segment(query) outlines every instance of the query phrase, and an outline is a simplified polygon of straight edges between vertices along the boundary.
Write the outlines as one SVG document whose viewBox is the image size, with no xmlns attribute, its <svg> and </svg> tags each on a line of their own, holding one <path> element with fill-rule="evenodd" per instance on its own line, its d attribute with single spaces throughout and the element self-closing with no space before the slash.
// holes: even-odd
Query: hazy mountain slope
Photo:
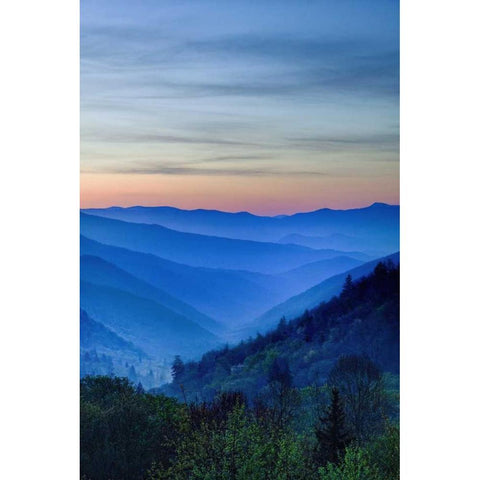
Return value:
<svg viewBox="0 0 480 480">
<path fill-rule="evenodd" d="M 361 265 L 366 262 L 347 256 L 340 256 L 333 258 L 310 263 L 284 273 L 278 276 L 289 282 L 291 288 L 297 292 L 301 292 L 340 272 L 346 271 Z"/>
<path fill-rule="evenodd" d="M 158 359 L 163 359 L 176 353 L 180 353 L 192 357 L 217 344 L 218 340 L 215 336 L 192 321 L 155 302 L 131 294 L 123 290 L 92 284 L 81 280 L 80 297 L 81 306 L 94 320 L 100 319 L 103 324 L 125 339 L 137 345 L 149 355 Z"/>
<path fill-rule="evenodd" d="M 247 336 L 257 331 L 263 332 L 271 328 L 276 325 L 283 315 L 288 320 L 302 314 L 306 309 L 310 309 L 324 301 L 328 301 L 332 296 L 336 295 L 340 292 L 345 281 L 346 275 L 351 274 L 353 281 L 371 273 L 379 261 L 386 261 L 390 260 L 396 264 L 399 264 L 399 252 L 391 255 L 366 263 L 360 266 L 336 275 L 307 290 L 304 292 L 294 296 L 274 307 L 256 319 L 249 325 L 239 333 L 243 336 Z"/>
<path fill-rule="evenodd" d="M 100 322 L 92 319 L 82 308 L 80 311 L 80 350 L 95 350 L 99 353 L 107 353 L 109 354 L 121 352 L 123 356 L 146 356 L 146 354 L 132 343 L 127 341 L 105 326 Z"/>
<path fill-rule="evenodd" d="M 325 254 L 320 250 L 314 250 L 299 246 L 239 240 L 180 232 L 157 225 L 152 225 L 124 222 L 81 213 L 80 230 L 83 235 L 109 245 L 113 245 L 145 253 L 150 253 L 169 260 L 193 266 L 201 266 L 213 268 L 235 269 L 274 274 L 311 262 L 325 258 Z"/>
<path fill-rule="evenodd" d="M 131 222 L 156 224 L 186 232 L 240 239 L 275 242 L 286 235 L 297 234 L 313 236 L 339 234 L 355 237 L 360 237 L 386 251 L 398 250 L 399 214 L 399 206 L 395 206 L 377 203 L 365 208 L 342 210 L 321 209 L 317 211 L 272 217 L 254 215 L 246 212 L 232 213 L 210 210 L 183 210 L 171 207 L 143 207 L 139 206 L 126 208 L 117 207 L 84 210 L 85 213 Z M 332 244 L 329 248 L 340 248 Z M 372 249 L 371 245 L 367 248 Z"/>
<path fill-rule="evenodd" d="M 195 322 L 204 328 L 213 332 L 217 332 L 222 329 L 221 325 L 211 318 L 201 313 L 193 307 L 165 292 L 137 278 L 113 264 L 97 256 L 85 255 L 81 255 L 80 262 L 80 279 L 91 283 L 111 287 L 124 290 L 134 295 L 155 301 Z"/>
<path fill-rule="evenodd" d="M 137 278 L 183 301 L 223 324 L 237 329 L 239 324 L 250 322 L 270 308 L 284 300 L 320 282 L 325 276 L 323 270 L 327 269 L 329 277 L 336 267 L 338 272 L 348 269 L 343 260 L 327 259 L 324 263 L 308 264 L 299 269 L 305 268 L 305 280 L 299 280 L 299 273 L 294 270 L 275 276 L 243 271 L 237 271 L 192 267 L 165 260 L 150 254 L 144 254 L 117 247 L 109 246 L 81 236 L 80 245 L 81 254 L 99 257 L 117 266 Z"/>
<path fill-rule="evenodd" d="M 223 270 L 187 266 L 160 258 L 150 254 L 139 253 L 126 249 L 102 244 L 81 235 L 80 244 L 81 255 L 94 255 L 114 264 L 120 268 L 140 279 L 178 298 L 225 325 L 250 320 L 288 296 L 288 291 L 283 282 L 278 283 L 274 277 L 255 273 Z"/>
<path fill-rule="evenodd" d="M 337 233 L 323 236 L 309 236 L 296 233 L 284 236 L 278 240 L 278 243 L 287 244 L 293 244 L 300 245 L 315 249 L 334 249 L 347 252 L 350 251 L 360 251 L 376 258 L 394 250 L 399 249 L 394 237 L 377 235 L 369 238 L 355 237 Z"/>
<path fill-rule="evenodd" d="M 85 310 L 80 309 L 80 377 L 87 375 L 115 375 L 129 378 L 133 382 L 141 382 L 145 388 L 150 388 L 169 380 L 170 376 L 169 361 L 160 362 L 150 357 L 137 346 L 121 337 L 97 320 L 92 319 Z"/>
</svg>

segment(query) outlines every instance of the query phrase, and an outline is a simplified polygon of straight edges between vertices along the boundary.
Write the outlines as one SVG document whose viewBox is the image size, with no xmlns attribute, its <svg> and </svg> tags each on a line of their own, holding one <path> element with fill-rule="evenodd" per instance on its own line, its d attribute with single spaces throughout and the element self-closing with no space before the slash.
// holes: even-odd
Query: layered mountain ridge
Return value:
<svg viewBox="0 0 480 480">
<path fill-rule="evenodd" d="M 90 335 L 88 342 L 93 352 L 96 341 L 101 355 L 109 355 L 100 341 L 108 336 L 105 331 L 117 336 L 119 350 L 132 348 L 142 352 L 137 359 L 129 353 L 129 368 L 136 367 L 136 378 L 149 382 L 169 380 L 169 364 L 176 354 L 190 360 L 197 358 L 204 352 L 227 342 L 236 342 L 273 327 L 281 317 L 293 318 L 309 308 L 338 294 L 348 273 L 357 278 L 371 272 L 379 259 L 387 257 L 398 264 L 398 223 L 399 207 L 382 204 L 374 204 L 368 208 L 349 210 L 322 209 L 312 212 L 273 217 L 262 217 L 245 212 L 235 213 L 205 210 L 186 211 L 169 207 L 143 207 L 96 209 L 83 210 L 80 215 L 81 285 L 81 305 L 84 325 L 88 316 L 89 331 L 103 331 L 104 335 Z M 147 358 L 151 365 L 152 375 L 141 364 Z M 106 359 L 107 365 L 120 363 Z"/>
</svg>

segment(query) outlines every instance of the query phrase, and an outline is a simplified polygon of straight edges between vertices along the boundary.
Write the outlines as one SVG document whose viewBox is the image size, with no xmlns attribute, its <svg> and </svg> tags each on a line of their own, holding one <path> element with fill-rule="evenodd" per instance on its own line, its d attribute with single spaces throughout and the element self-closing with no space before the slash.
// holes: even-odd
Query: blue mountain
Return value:
<svg viewBox="0 0 480 480">
<path fill-rule="evenodd" d="M 85 310 L 80 309 L 80 373 L 81 377 L 88 375 L 115 375 L 129 378 L 133 382 L 141 382 L 147 389 L 169 381 L 170 377 L 169 361 L 160 362 L 146 354 L 141 348 L 126 340 L 98 320 L 91 318 Z"/>
<path fill-rule="evenodd" d="M 189 358 L 193 358 L 208 348 L 219 344 L 219 339 L 211 333 L 185 317 L 151 300 L 136 296 L 127 291 L 80 281 L 80 306 L 93 319 L 98 321 L 124 339 L 136 345 L 151 357 L 161 360 L 171 357 L 175 354 L 179 353 Z"/>
<path fill-rule="evenodd" d="M 297 243 L 307 245 L 308 240 L 299 242 L 298 238 L 292 242 L 286 236 L 293 235 L 322 237 L 325 243 L 321 248 L 330 248 L 342 250 L 363 250 L 362 246 L 371 251 L 393 252 L 399 249 L 399 206 L 375 203 L 368 207 L 346 210 L 321 209 L 316 211 L 271 217 L 254 215 L 247 212 L 232 213 L 213 210 L 183 210 L 171 207 L 146 207 L 138 206 L 125 208 L 113 207 L 102 209 L 86 209 L 84 213 L 135 223 L 154 224 L 161 225 L 178 231 L 229 238 L 267 242 Z M 344 239 L 327 238 L 333 235 L 342 235 Z M 347 246 L 343 245 L 348 239 L 355 240 Z"/>
<path fill-rule="evenodd" d="M 121 352 L 122 356 L 139 357 L 147 355 L 139 348 L 132 343 L 127 341 L 105 326 L 100 322 L 92 319 L 85 310 L 80 309 L 80 347 L 81 351 L 89 351 L 94 350 L 98 353 L 103 354 L 117 354 Z"/>
<path fill-rule="evenodd" d="M 228 269 L 245 270 L 256 272 L 274 274 L 306 264 L 314 261 L 332 257 L 335 253 L 311 249 L 301 246 L 241 240 L 202 235 L 180 232 L 158 225 L 130 223 L 82 213 L 80 220 L 81 234 L 105 244 L 112 245 L 144 253 L 150 253 L 165 259 L 193 266 Z"/>
<path fill-rule="evenodd" d="M 139 279 L 109 262 L 99 257 L 90 255 L 81 255 L 80 260 L 80 276 L 81 280 L 95 284 L 115 288 L 126 291 L 134 295 L 154 301 L 180 314 L 193 321 L 204 328 L 213 332 L 220 332 L 222 328 L 220 324 L 206 315 L 201 313 L 193 307 L 162 290 L 151 285 L 144 281 Z"/>
<path fill-rule="evenodd" d="M 365 263 L 366 262 L 347 256 L 338 256 L 333 258 L 310 263 L 296 268 L 279 275 L 280 278 L 284 279 L 291 285 L 290 290 L 292 294 L 301 292 L 341 272 L 344 272 Z"/>
<path fill-rule="evenodd" d="M 188 266 L 160 258 L 154 255 L 135 252 L 127 249 L 106 245 L 81 236 L 80 247 L 82 256 L 93 256 L 101 259 L 149 285 L 182 301 L 228 328 L 235 328 L 257 317 L 272 307 L 296 294 L 301 292 L 333 274 L 344 271 L 360 263 L 356 260 L 344 257 L 337 257 L 316 262 L 274 276 L 245 271 L 214 269 Z M 166 306 L 196 321 L 210 330 L 221 335 L 220 331 L 187 312 L 164 300 Z M 139 292 L 137 285 L 134 290 L 125 287 L 125 280 L 121 285 L 119 280 L 110 280 L 110 276 L 115 272 L 110 269 L 102 274 L 105 278 L 102 283 L 127 289 L 132 293 Z M 155 299 L 156 291 L 149 295 L 143 287 L 141 295 Z M 90 277 L 94 283 L 101 283 L 97 277 Z"/>
<path fill-rule="evenodd" d="M 335 233 L 323 236 L 312 236 L 297 233 L 293 234 L 289 234 L 279 239 L 277 243 L 288 244 L 294 244 L 304 246 L 315 249 L 334 249 L 347 252 L 350 251 L 359 251 L 367 254 L 373 258 L 377 258 L 383 255 L 387 252 L 398 249 L 398 237 L 387 234 L 383 235 L 379 234 L 365 237 L 344 235 L 345 234 Z"/>
</svg>

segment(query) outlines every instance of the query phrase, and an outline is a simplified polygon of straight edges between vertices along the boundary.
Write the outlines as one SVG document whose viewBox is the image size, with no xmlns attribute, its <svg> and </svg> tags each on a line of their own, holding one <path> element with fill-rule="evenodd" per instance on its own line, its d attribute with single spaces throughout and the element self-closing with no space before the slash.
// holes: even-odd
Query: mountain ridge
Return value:
<svg viewBox="0 0 480 480">
<path fill-rule="evenodd" d="M 166 206 L 154 207 L 120 207 L 101 209 L 84 209 L 82 213 L 135 223 L 156 224 L 183 232 L 217 236 L 226 238 L 276 243 L 282 237 L 289 234 L 318 235 L 327 235 L 333 233 L 341 233 L 355 236 L 361 233 L 369 239 L 375 239 L 387 245 L 380 249 L 385 254 L 398 248 L 398 234 L 399 206 L 377 203 L 369 206 L 355 209 L 336 210 L 324 208 L 307 212 L 300 212 L 288 215 L 264 216 L 243 212 L 235 213 L 204 209 L 186 210 Z"/>
<path fill-rule="evenodd" d="M 213 332 L 222 330 L 221 325 L 213 319 L 200 312 L 190 305 L 162 290 L 138 278 L 117 266 L 113 263 L 109 262 L 98 256 L 84 254 L 80 256 L 80 279 L 95 284 L 119 289 L 127 291 L 137 296 L 151 300 L 161 304 L 198 324 L 202 327 Z"/>
<path fill-rule="evenodd" d="M 160 225 L 137 223 L 133 223 L 80 213 L 81 234 L 103 243 L 138 251 L 144 253 L 150 253 L 175 262 L 187 264 L 193 266 L 242 270 L 271 274 L 279 273 L 283 270 L 322 259 L 325 254 L 322 250 L 317 250 L 295 245 L 283 245 L 271 242 L 263 242 L 248 240 L 242 240 L 177 231 Z"/>
</svg>

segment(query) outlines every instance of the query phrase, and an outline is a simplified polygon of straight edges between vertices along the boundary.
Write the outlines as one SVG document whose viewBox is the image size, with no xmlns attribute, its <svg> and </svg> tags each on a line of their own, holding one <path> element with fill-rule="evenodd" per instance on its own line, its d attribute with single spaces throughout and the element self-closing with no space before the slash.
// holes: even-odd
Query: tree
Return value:
<svg viewBox="0 0 480 480">
<path fill-rule="evenodd" d="M 286 319 L 283 315 L 277 326 L 276 332 L 278 335 L 278 340 L 282 340 L 288 337 L 288 327 Z"/>
<path fill-rule="evenodd" d="M 345 414 L 338 389 L 334 387 L 331 390 L 331 402 L 327 409 L 326 414 L 319 419 L 319 423 L 315 429 L 315 434 L 317 442 L 314 454 L 316 462 L 319 466 L 325 465 L 330 462 L 336 464 L 342 459 L 346 448 L 350 440 L 350 437 L 347 431 L 345 423 Z"/>
<path fill-rule="evenodd" d="M 349 273 L 346 277 L 340 297 L 347 311 L 351 309 L 354 303 L 355 298 L 355 286 L 352 279 L 352 277 Z"/>
<path fill-rule="evenodd" d="M 183 374 L 185 370 L 185 366 L 180 356 L 176 354 L 174 361 L 172 365 L 171 371 L 173 379 L 174 382 L 178 380 Z"/>
<path fill-rule="evenodd" d="M 292 377 L 288 362 L 285 358 L 281 357 L 276 357 L 270 367 L 268 374 L 268 379 L 269 383 L 275 382 L 279 382 L 282 386 L 286 388 L 290 388 L 292 384 Z"/>
<path fill-rule="evenodd" d="M 345 282 L 343 286 L 342 292 L 341 294 L 342 296 L 346 296 L 350 295 L 354 288 L 353 283 L 352 277 L 349 273 L 346 277 Z"/>
<path fill-rule="evenodd" d="M 304 330 L 304 340 L 308 343 L 312 341 L 315 332 L 315 328 L 313 320 L 313 316 L 307 310 L 304 314 L 303 318 Z"/>
<path fill-rule="evenodd" d="M 378 470 L 372 461 L 367 451 L 358 447 L 348 447 L 346 450 L 345 456 L 341 464 L 337 465 L 330 463 L 325 467 L 319 468 L 320 478 L 323 480 L 385 480 L 385 478 L 379 476 Z"/>
<path fill-rule="evenodd" d="M 353 355 L 341 356 L 331 371 L 328 378 L 328 385 L 337 388 L 344 401 L 347 424 L 357 441 L 363 442 L 381 431 L 387 401 L 383 386 L 383 380 L 381 371 L 367 356 Z"/>
<path fill-rule="evenodd" d="M 266 408 L 265 412 L 271 425 L 276 429 L 282 429 L 286 427 L 292 418 L 299 401 L 298 392 L 292 386 L 293 380 L 288 361 L 282 357 L 275 357 L 268 371 L 268 386 L 264 394 L 266 396 L 263 400 L 260 395 L 258 401 L 264 404 Z"/>
<path fill-rule="evenodd" d="M 368 450 L 370 455 L 382 478 L 390 480 L 399 480 L 400 476 L 400 467 L 399 463 L 400 453 L 400 434 L 398 426 L 387 422 L 385 434 L 377 438 L 369 445 Z"/>
<path fill-rule="evenodd" d="M 137 393 L 133 384 L 126 378 L 86 377 L 80 383 L 80 477 L 98 480 L 144 480 L 147 471 L 154 461 L 164 471 L 170 465 L 174 452 L 174 445 L 178 442 L 179 422 L 181 418 L 181 408 L 175 400 L 161 395 L 155 396 L 144 393 Z"/>
</svg>

